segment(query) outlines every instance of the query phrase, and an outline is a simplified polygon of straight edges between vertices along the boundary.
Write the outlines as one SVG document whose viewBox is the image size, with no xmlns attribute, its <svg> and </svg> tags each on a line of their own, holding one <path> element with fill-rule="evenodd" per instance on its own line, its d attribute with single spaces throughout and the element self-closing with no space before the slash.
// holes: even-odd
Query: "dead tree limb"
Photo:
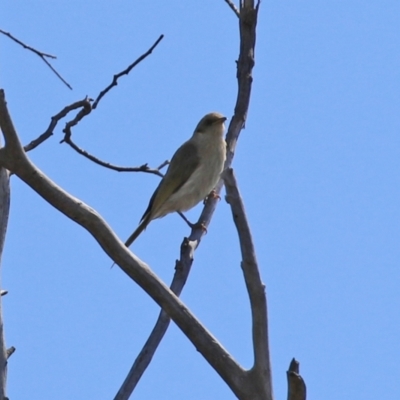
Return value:
<svg viewBox="0 0 400 400">
<path fill-rule="evenodd" d="M 231 207 L 232 215 L 238 234 L 242 258 L 241 265 L 250 301 L 252 320 L 254 363 L 253 367 L 248 371 L 254 392 L 253 398 L 256 399 L 257 394 L 263 394 L 262 399 L 269 400 L 273 399 L 272 383 L 268 331 L 267 302 L 264 283 L 262 283 L 251 233 L 241 196 L 238 187 L 237 182 L 232 169 L 228 169 L 223 173 L 226 191 L 226 200 Z"/>
<path fill-rule="evenodd" d="M 0 166 L 0 266 L 3 251 L 7 228 L 10 208 L 10 195 L 9 172 L 6 168 Z M 0 399 L 6 398 L 6 388 L 7 366 L 7 351 L 4 334 L 4 329 L 2 307 L 2 296 L 0 296 Z M 2 290 L 2 295 L 8 293 Z"/>
</svg>

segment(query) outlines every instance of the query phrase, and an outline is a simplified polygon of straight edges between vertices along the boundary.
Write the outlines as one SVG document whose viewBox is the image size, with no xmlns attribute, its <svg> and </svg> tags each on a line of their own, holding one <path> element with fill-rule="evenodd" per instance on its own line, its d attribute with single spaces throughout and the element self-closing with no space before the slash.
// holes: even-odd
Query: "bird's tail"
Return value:
<svg viewBox="0 0 400 400">
<path fill-rule="evenodd" d="M 126 241 L 125 244 L 128 248 L 131 245 L 147 226 L 149 223 L 151 219 L 150 218 L 150 213 L 144 216 L 144 217 L 137 228 L 130 236 Z"/>
</svg>

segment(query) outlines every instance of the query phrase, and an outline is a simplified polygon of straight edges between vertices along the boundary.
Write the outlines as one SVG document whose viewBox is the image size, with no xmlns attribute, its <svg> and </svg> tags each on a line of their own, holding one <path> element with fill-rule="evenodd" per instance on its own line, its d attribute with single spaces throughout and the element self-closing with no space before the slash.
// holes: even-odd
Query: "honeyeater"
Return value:
<svg viewBox="0 0 400 400">
<path fill-rule="evenodd" d="M 152 196 L 137 228 L 127 240 L 125 245 L 129 247 L 151 221 L 176 211 L 187 211 L 204 199 L 216 185 L 222 172 L 226 156 L 226 144 L 223 136 L 225 127 L 223 123 L 227 120 L 221 113 L 213 112 L 204 116 L 197 125 L 191 138 L 180 146 L 171 159 L 168 169 Z"/>
</svg>

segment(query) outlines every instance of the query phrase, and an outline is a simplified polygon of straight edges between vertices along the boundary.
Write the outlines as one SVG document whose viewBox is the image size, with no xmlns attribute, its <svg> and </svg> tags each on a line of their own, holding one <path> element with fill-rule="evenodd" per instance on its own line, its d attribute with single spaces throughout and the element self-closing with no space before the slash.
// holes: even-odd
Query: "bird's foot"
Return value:
<svg viewBox="0 0 400 400">
<path fill-rule="evenodd" d="M 200 229 L 205 233 L 207 233 L 207 229 L 204 223 L 200 222 L 195 222 L 197 223 L 191 223 L 190 225 L 192 229 Z"/>
<path fill-rule="evenodd" d="M 215 189 L 214 188 L 204 200 L 203 204 L 206 204 L 207 200 L 210 199 L 216 199 L 221 200 L 221 198 L 219 194 L 217 193 Z"/>
</svg>

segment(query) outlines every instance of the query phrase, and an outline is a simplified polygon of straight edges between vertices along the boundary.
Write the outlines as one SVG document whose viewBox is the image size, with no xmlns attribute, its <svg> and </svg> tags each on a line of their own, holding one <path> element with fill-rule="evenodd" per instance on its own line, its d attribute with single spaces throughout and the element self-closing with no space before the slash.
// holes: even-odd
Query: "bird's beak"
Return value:
<svg viewBox="0 0 400 400">
<path fill-rule="evenodd" d="M 227 119 L 226 117 L 222 117 L 218 119 L 214 122 L 217 123 L 221 123 L 221 124 L 225 122 Z"/>
</svg>

